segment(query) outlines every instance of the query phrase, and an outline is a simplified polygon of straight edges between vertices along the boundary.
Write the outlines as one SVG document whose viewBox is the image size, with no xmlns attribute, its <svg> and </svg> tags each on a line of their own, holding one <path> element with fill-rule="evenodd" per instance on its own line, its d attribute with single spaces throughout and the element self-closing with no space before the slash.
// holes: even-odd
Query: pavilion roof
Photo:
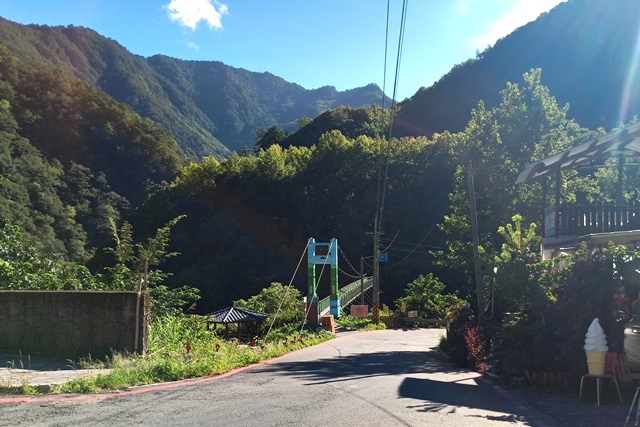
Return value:
<svg viewBox="0 0 640 427">
<path fill-rule="evenodd" d="M 218 310 L 208 316 L 208 321 L 215 323 L 241 323 L 257 321 L 264 321 L 268 316 L 268 314 L 234 306 Z"/>
</svg>

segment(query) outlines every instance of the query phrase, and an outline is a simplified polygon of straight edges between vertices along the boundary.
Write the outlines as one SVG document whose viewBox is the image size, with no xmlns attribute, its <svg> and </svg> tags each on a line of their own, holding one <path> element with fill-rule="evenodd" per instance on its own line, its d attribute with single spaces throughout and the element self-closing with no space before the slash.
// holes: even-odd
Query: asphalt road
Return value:
<svg viewBox="0 0 640 427">
<path fill-rule="evenodd" d="M 424 329 L 420 330 L 387 330 L 347 334 L 319 345 L 294 352 L 283 357 L 224 376 L 136 389 L 121 393 L 94 396 L 52 397 L 0 402 L 0 426 L 112 426 L 127 425 L 180 426 L 391 426 L 530 426 L 549 427 L 557 425 L 552 419 L 482 379 L 479 375 L 454 367 L 435 350 L 442 331 Z"/>
</svg>

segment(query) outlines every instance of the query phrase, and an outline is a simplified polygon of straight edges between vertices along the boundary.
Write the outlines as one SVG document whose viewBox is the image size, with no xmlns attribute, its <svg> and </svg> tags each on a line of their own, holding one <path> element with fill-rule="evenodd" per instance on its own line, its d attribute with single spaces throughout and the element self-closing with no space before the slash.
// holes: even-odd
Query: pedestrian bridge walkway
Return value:
<svg viewBox="0 0 640 427">
<path fill-rule="evenodd" d="M 339 289 L 339 297 L 341 310 L 360 297 L 364 299 L 365 293 L 373 287 L 373 277 L 366 277 L 360 280 L 350 283 Z M 330 308 L 330 296 L 329 296 L 319 301 L 318 306 L 318 310 L 321 316 L 329 314 Z"/>
</svg>

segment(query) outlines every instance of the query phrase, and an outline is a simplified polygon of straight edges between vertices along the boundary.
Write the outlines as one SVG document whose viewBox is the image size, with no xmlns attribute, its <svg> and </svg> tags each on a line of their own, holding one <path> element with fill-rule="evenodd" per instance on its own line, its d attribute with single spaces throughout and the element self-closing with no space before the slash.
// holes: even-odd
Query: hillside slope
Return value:
<svg viewBox="0 0 640 427">
<path fill-rule="evenodd" d="M 126 104 L 118 103 L 103 92 L 57 71 L 41 67 L 35 68 L 23 63 L 0 42 L 0 218 L 20 226 L 46 251 L 67 259 L 84 261 L 91 257 L 95 248 L 104 247 L 110 238 L 110 220 L 118 220 L 123 212 L 142 203 L 153 188 L 165 181 L 171 181 L 185 164 L 186 159 L 168 130 L 134 112 Z"/>
<path fill-rule="evenodd" d="M 591 128 L 604 127 L 608 129 L 637 115 L 640 110 L 640 99 L 637 95 L 640 83 L 640 73 L 637 66 L 638 35 L 640 31 L 640 2 L 633 0 L 619 0 L 615 2 L 604 0 L 569 0 L 505 37 L 473 59 L 458 65 L 431 87 L 422 89 L 401 104 L 401 110 L 395 130 L 404 135 L 429 134 L 446 130 L 460 131 L 468 121 L 471 109 L 482 99 L 488 107 L 495 106 L 499 99 L 499 92 L 507 81 L 516 82 L 523 73 L 533 68 L 542 68 L 542 81 L 561 104 L 570 103 L 569 115 L 582 125 Z"/>
</svg>

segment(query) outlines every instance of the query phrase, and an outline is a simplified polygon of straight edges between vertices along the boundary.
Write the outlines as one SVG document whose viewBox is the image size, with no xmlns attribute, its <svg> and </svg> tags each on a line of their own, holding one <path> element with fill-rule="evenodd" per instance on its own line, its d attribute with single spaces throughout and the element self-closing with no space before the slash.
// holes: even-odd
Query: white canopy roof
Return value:
<svg viewBox="0 0 640 427">
<path fill-rule="evenodd" d="M 519 174 L 516 180 L 515 184 L 530 182 L 541 177 L 546 176 L 558 169 L 572 168 L 597 158 L 603 157 L 615 151 L 632 151 L 640 153 L 640 123 L 628 127 L 602 136 L 591 141 L 529 165 Z"/>
</svg>

